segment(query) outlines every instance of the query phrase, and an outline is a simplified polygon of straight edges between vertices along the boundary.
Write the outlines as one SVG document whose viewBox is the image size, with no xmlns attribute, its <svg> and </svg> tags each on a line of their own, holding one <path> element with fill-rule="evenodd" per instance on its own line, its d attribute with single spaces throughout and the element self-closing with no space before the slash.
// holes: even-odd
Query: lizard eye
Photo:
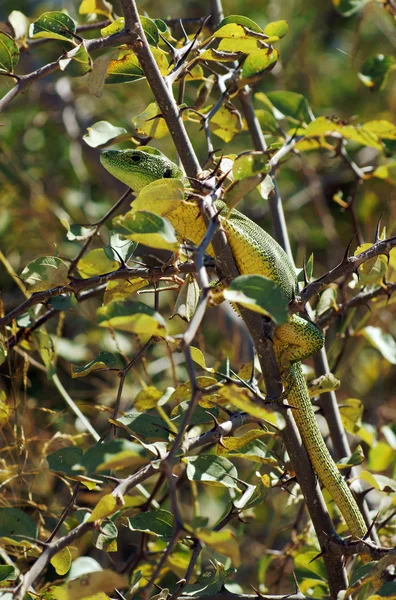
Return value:
<svg viewBox="0 0 396 600">
<path fill-rule="evenodd" d="M 166 168 L 163 174 L 163 178 L 171 178 L 172 176 L 172 172 L 170 168 Z"/>
<path fill-rule="evenodd" d="M 141 158 L 141 156 L 137 154 L 132 154 L 130 157 L 132 161 L 136 163 L 140 162 Z"/>
</svg>

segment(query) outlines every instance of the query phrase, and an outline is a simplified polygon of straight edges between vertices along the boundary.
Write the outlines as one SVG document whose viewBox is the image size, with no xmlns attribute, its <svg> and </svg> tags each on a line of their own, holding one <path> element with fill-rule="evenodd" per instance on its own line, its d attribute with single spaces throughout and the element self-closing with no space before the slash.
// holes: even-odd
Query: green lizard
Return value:
<svg viewBox="0 0 396 600">
<path fill-rule="evenodd" d="M 322 334 L 315 325 L 295 315 L 290 318 L 289 322 L 276 328 L 274 336 L 274 347 L 278 362 L 287 382 L 287 396 L 290 404 L 297 409 L 293 413 L 299 430 L 310 459 L 322 485 L 326 488 L 341 512 L 353 537 L 360 538 L 365 536 L 367 528 L 353 495 L 337 468 L 325 444 L 317 424 L 303 374 L 300 361 L 312 355 L 322 347 L 324 339 Z M 273 238 L 255 223 L 236 210 L 228 213 L 228 208 L 220 219 L 239 271 L 242 275 L 255 274 L 262 275 L 276 282 L 285 292 L 290 301 L 297 290 L 297 283 L 295 270 L 285 252 Z M 130 187 L 136 192 L 156 180 L 164 178 L 184 178 L 181 169 L 156 149 L 147 148 L 144 150 L 106 150 L 101 155 L 101 163 L 112 175 Z M 179 238 L 199 244 L 205 234 L 206 228 L 197 203 L 189 200 L 180 204 L 176 209 L 166 213 Z M 222 203 L 216 202 L 216 208 Z M 161 214 L 160 206 L 157 214 Z"/>
</svg>

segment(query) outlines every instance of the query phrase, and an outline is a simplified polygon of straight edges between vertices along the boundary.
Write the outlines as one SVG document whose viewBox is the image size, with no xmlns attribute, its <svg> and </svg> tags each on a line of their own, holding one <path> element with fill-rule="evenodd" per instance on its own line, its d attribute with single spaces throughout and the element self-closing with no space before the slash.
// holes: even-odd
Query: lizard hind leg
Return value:
<svg viewBox="0 0 396 600">
<path fill-rule="evenodd" d="M 281 367 L 286 368 L 291 364 L 305 359 L 311 356 L 323 347 L 324 337 L 321 331 L 312 323 L 300 317 L 294 315 L 289 322 L 276 328 L 274 338 L 276 354 Z"/>
</svg>

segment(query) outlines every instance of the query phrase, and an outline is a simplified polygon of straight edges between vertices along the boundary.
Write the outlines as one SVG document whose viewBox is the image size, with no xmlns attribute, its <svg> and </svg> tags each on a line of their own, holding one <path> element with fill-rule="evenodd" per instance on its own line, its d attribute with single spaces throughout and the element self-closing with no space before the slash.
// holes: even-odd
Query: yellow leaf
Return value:
<svg viewBox="0 0 396 600">
<path fill-rule="evenodd" d="M 107 494 L 101 498 L 88 519 L 88 522 L 93 522 L 104 518 L 111 515 L 115 512 L 120 508 L 115 497 L 111 494 Z"/>
<path fill-rule="evenodd" d="M 271 423 L 276 425 L 277 423 L 276 414 L 265 409 L 264 406 L 252 401 L 249 397 L 248 391 L 233 384 L 222 387 L 220 391 L 220 395 L 233 405 L 245 412 L 257 418 Z"/>
<path fill-rule="evenodd" d="M 104 0 L 83 0 L 80 5 L 79 10 L 79 14 L 87 14 L 91 13 L 104 15 L 110 18 L 112 14 L 112 5 Z"/>
<path fill-rule="evenodd" d="M 65 575 L 69 571 L 71 564 L 72 560 L 72 556 L 70 551 L 68 547 L 65 547 L 53 556 L 50 561 L 52 565 L 55 569 L 56 573 L 61 576 Z"/>
<path fill-rule="evenodd" d="M 133 126 L 135 127 L 137 133 L 141 136 L 147 136 L 155 139 L 159 139 L 167 135 L 169 131 L 165 121 L 161 116 L 161 112 L 157 104 L 154 102 L 149 104 L 144 111 L 132 119 Z"/>
<path fill-rule="evenodd" d="M 239 547 L 237 539 L 234 533 L 228 530 L 216 531 L 210 531 L 202 529 L 196 531 L 197 537 L 206 544 L 218 552 L 230 558 L 234 566 L 238 567 L 241 562 Z"/>
<path fill-rule="evenodd" d="M 150 409 L 155 407 L 158 403 L 163 394 L 163 393 L 153 386 L 148 386 L 139 392 L 136 397 L 134 403 L 134 407 L 137 411 L 142 412 Z"/>
<path fill-rule="evenodd" d="M 51 592 L 55 600 L 81 600 L 87 597 L 87 591 L 91 596 L 100 593 L 112 592 L 116 588 L 126 588 L 128 585 L 128 578 L 108 569 L 103 569 L 105 570 L 88 573 L 81 576 L 68 582 L 62 586 L 56 588 L 52 588 Z"/>
<path fill-rule="evenodd" d="M 8 422 L 10 413 L 11 412 L 10 408 L 7 403 L 5 391 L 1 390 L 0 393 L 0 428 L 2 427 Z"/>
<path fill-rule="evenodd" d="M 79 260 L 77 267 L 79 273 L 83 279 L 117 270 L 119 266 L 118 262 L 109 259 L 102 248 L 98 248 L 92 250 Z"/>
<path fill-rule="evenodd" d="M 139 277 L 135 278 L 132 278 L 128 280 L 119 280 L 109 281 L 107 285 L 105 290 L 103 303 L 105 305 L 114 300 L 123 300 L 127 298 L 135 292 L 140 289 L 148 285 L 148 281 Z"/>
</svg>

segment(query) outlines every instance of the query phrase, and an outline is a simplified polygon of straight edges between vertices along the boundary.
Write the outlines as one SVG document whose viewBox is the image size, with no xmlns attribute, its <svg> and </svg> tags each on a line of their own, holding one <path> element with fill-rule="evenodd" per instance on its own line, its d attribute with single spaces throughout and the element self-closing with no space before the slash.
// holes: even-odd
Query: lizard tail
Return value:
<svg viewBox="0 0 396 600">
<path fill-rule="evenodd" d="M 346 522 L 352 536 L 356 538 L 363 538 L 367 532 L 367 527 L 354 497 L 335 464 L 320 432 L 312 406 L 303 374 L 301 363 L 297 362 L 291 365 L 288 380 L 292 382 L 288 391 L 288 403 L 297 409 L 292 412 L 310 459 L 320 481 L 327 490 L 338 507 Z"/>
</svg>

